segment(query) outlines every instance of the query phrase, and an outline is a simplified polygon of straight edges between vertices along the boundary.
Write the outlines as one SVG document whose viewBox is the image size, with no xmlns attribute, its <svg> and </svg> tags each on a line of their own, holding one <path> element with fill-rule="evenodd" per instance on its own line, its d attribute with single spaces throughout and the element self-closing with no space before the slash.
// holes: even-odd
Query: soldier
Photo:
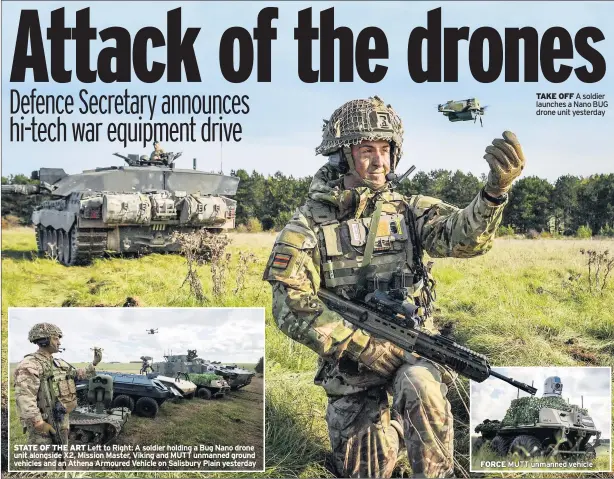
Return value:
<svg viewBox="0 0 614 479">
<path fill-rule="evenodd" d="M 432 316 L 434 285 L 429 266 L 423 264 L 423 251 L 434 257 L 473 257 L 487 252 L 491 248 L 512 181 L 520 175 L 526 160 L 514 133 L 506 132 L 488 146 L 484 157 L 491 167 L 487 183 L 468 206 L 462 210 L 434 198 L 417 195 L 407 198 L 394 191 L 389 182 L 402 154 L 403 129 L 401 121 L 393 109 L 376 96 L 365 100 L 352 100 L 337 109 L 323 127 L 323 140 L 315 152 L 329 157 L 329 162 L 317 172 L 311 184 L 308 199 L 278 236 L 264 273 L 264 279 L 271 283 L 273 294 L 273 315 L 279 328 L 291 338 L 309 347 L 320 356 L 315 382 L 324 388 L 328 397 L 327 420 L 335 467 L 340 477 L 391 477 L 401 447 L 406 447 L 415 477 L 453 477 L 453 419 L 446 395 L 453 376 L 447 369 L 416 355 L 406 353 L 392 343 L 373 337 L 349 323 L 339 314 L 329 309 L 316 295 L 321 287 L 349 300 L 362 300 L 377 289 L 411 302 L 424 327 L 435 332 Z M 393 395 L 393 409 L 389 409 L 387 391 Z"/>
<path fill-rule="evenodd" d="M 64 443 L 68 443 L 69 419 L 69 413 L 77 406 L 75 379 L 91 378 L 96 375 L 95 366 L 102 360 L 102 354 L 100 348 L 94 348 L 94 361 L 84 369 L 77 369 L 61 359 L 52 356 L 60 350 L 62 331 L 56 326 L 49 323 L 37 323 L 29 331 L 28 340 L 38 346 L 38 350 L 31 354 L 26 355 L 18 365 L 14 373 L 15 399 L 21 422 L 28 436 L 28 444 L 51 444 L 59 442 L 53 440 L 52 435 L 61 434 Z M 53 426 L 49 423 L 53 413 L 51 409 L 58 406 L 63 406 L 66 411 L 62 420 L 60 431 L 56 431 Z M 50 406 L 45 398 L 45 387 L 49 388 L 49 394 L 54 404 Z"/>
<path fill-rule="evenodd" d="M 162 160 L 161 154 L 165 153 L 161 145 L 158 141 L 154 141 L 153 144 L 154 150 L 151 154 L 150 157 L 150 161 L 154 162 L 161 162 Z"/>
</svg>

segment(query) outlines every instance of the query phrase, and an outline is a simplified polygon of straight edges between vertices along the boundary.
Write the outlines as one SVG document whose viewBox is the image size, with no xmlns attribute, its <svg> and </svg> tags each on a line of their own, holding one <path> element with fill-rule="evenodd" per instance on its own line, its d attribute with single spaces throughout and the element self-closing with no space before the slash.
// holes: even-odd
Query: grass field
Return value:
<svg viewBox="0 0 614 479">
<path fill-rule="evenodd" d="M 140 258 L 116 258 L 97 260 L 91 266 L 66 268 L 47 259 L 36 258 L 33 230 L 23 228 L 4 231 L 2 241 L 3 256 L 2 321 L 6 332 L 7 307 L 12 306 L 109 306 L 122 305 L 128 297 L 138 297 L 141 306 L 266 306 L 266 471 L 262 477 L 332 477 L 327 465 L 329 445 L 324 417 L 326 398 L 322 390 L 312 384 L 317 356 L 306 348 L 290 340 L 277 329 L 271 316 L 270 286 L 260 279 L 274 239 L 274 234 L 233 234 L 226 295 L 218 299 L 212 297 L 209 266 L 202 267 L 200 272 L 209 302 L 200 303 L 190 296 L 188 287 L 180 288 L 187 271 L 182 257 L 169 255 L 153 255 Z M 584 289 L 587 269 L 580 248 L 614 251 L 614 242 L 582 240 L 497 240 L 491 252 L 484 256 L 468 260 L 436 259 L 433 271 L 438 283 L 438 322 L 452 322 L 456 340 L 489 357 L 494 366 L 600 365 L 614 366 L 614 284 L 601 295 L 590 294 Z M 463 379 L 449 394 L 455 413 L 456 477 L 468 477 L 469 445 L 468 416 L 466 409 L 468 383 Z M 239 252 L 247 248 L 256 255 L 257 262 L 249 266 L 245 288 L 234 295 Z M 409 474 L 406 461 L 400 464 L 396 473 L 404 477 Z M 6 337 L 3 333 L 3 351 L 6 352 Z M 569 282 L 577 273 L 581 277 Z"/>
</svg>

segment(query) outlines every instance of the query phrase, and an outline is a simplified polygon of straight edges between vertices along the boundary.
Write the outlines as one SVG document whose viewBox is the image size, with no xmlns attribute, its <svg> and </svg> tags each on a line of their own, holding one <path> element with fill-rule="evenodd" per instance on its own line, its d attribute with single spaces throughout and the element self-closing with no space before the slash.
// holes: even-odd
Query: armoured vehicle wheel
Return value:
<svg viewBox="0 0 614 479">
<path fill-rule="evenodd" d="M 490 446 L 491 450 L 496 453 L 500 456 L 507 456 L 510 444 L 510 440 L 502 436 L 497 435 L 492 439 Z"/>
<path fill-rule="evenodd" d="M 510 446 L 510 453 L 525 458 L 538 457 L 543 455 L 543 451 L 541 445 L 541 443 L 536 437 L 528 435 L 520 435 L 515 437 Z"/>
<path fill-rule="evenodd" d="M 203 388 L 198 389 L 197 394 L 199 398 L 207 400 L 211 399 L 212 394 L 211 393 L 209 390 L 203 387 Z"/>
<path fill-rule="evenodd" d="M 137 400 L 135 408 L 136 413 L 142 416 L 152 418 L 156 416 L 159 408 L 158 403 L 153 398 L 147 397 L 142 397 Z"/>
<path fill-rule="evenodd" d="M 123 407 L 127 408 L 132 412 L 134 411 L 135 405 L 134 401 L 130 396 L 126 395 L 119 395 L 113 399 L 113 407 Z"/>
<path fill-rule="evenodd" d="M 193 399 L 195 397 L 195 393 L 193 392 L 189 394 L 188 394 L 185 396 L 183 396 L 187 399 Z"/>
</svg>

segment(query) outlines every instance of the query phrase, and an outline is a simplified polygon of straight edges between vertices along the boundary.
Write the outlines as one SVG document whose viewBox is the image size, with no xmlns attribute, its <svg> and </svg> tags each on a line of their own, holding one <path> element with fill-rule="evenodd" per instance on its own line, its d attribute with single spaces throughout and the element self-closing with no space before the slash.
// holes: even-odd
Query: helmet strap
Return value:
<svg viewBox="0 0 614 479">
<path fill-rule="evenodd" d="M 351 146 L 343 146 L 341 152 L 343 157 L 347 163 L 349 171 L 355 171 L 355 165 L 351 150 Z"/>
</svg>

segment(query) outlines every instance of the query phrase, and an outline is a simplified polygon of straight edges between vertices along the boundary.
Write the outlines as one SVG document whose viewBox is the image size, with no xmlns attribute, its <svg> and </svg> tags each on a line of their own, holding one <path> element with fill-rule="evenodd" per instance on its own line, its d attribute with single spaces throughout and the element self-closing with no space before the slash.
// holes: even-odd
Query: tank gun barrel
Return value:
<svg viewBox="0 0 614 479">
<path fill-rule="evenodd" d="M 502 380 L 534 396 L 537 392 L 537 389 L 534 387 L 513 379 L 501 374 L 496 372 L 491 369 L 490 371 L 490 375 L 497 378 Z"/>
</svg>

